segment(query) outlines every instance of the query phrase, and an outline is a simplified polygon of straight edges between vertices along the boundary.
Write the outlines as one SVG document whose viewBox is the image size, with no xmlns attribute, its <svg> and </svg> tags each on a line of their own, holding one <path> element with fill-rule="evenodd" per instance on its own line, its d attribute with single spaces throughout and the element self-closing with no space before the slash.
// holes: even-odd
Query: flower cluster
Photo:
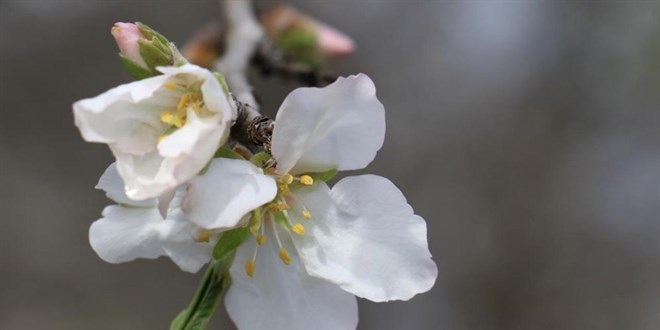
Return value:
<svg viewBox="0 0 660 330">
<path fill-rule="evenodd" d="M 117 160 L 103 174 L 97 186 L 118 204 L 106 207 L 101 218 L 92 224 L 89 234 L 91 246 L 103 260 L 113 263 L 167 256 L 184 271 L 196 272 L 212 259 L 214 246 L 223 242 L 223 234 L 238 228 L 250 233 L 237 248 L 229 271 L 233 282 L 224 300 L 230 316 L 240 329 L 354 329 L 358 322 L 356 296 L 378 302 L 408 299 L 431 288 L 437 276 L 437 269 L 428 250 L 425 221 L 415 214 L 403 195 L 391 181 L 376 175 L 347 176 L 330 187 L 327 182 L 337 171 L 363 169 L 372 161 L 383 143 L 385 134 L 384 108 L 377 98 L 373 82 L 364 74 L 342 78 L 324 88 L 298 88 L 287 96 L 276 115 L 270 150 L 250 156 L 232 152 L 226 144 L 236 113 L 234 102 L 219 76 L 207 70 L 190 64 L 156 68 L 161 74 L 114 88 L 96 97 L 74 103 L 75 121 L 85 141 L 107 143 Z"/>
</svg>

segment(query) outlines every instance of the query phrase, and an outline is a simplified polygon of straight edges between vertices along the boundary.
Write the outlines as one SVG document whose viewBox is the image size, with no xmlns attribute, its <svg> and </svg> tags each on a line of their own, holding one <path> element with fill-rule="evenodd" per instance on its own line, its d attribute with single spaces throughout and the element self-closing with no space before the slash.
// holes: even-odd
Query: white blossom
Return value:
<svg viewBox="0 0 660 330">
<path fill-rule="evenodd" d="M 124 181 L 126 194 L 134 201 L 159 196 L 195 176 L 207 163 L 229 134 L 229 126 L 235 115 L 229 99 L 218 80 L 210 71 L 191 64 L 178 67 L 159 67 L 161 75 L 119 86 L 93 98 L 78 101 L 73 106 L 76 124 L 85 140 L 108 144 L 117 161 L 117 169 Z"/>
<path fill-rule="evenodd" d="M 94 250 L 104 261 L 112 263 L 121 263 L 131 261 L 138 258 L 153 259 L 163 256 L 167 256 L 183 270 L 189 272 L 196 272 L 205 264 L 210 261 L 214 242 L 212 238 L 214 233 L 205 230 L 186 220 L 180 207 L 181 199 L 185 189 L 179 189 L 170 200 L 164 199 L 160 201 L 154 198 L 138 201 L 131 200 L 125 193 L 123 188 L 124 184 L 117 171 L 116 164 L 111 164 L 101 178 L 97 187 L 104 190 L 107 196 L 119 204 L 108 206 L 103 210 L 103 217 L 92 224 L 89 231 L 90 244 Z"/>
<path fill-rule="evenodd" d="M 206 228 L 228 228 L 239 225 L 240 215 L 223 216 L 231 204 L 242 203 L 230 197 L 237 187 L 247 186 L 250 191 L 263 192 L 272 199 L 249 224 L 256 237 L 239 247 L 231 272 L 234 283 L 228 291 L 225 302 L 229 314 L 240 329 L 286 328 L 291 329 L 351 329 L 357 326 L 357 306 L 354 295 L 374 301 L 405 300 L 432 288 L 437 275 L 437 268 L 431 258 L 426 239 L 426 224 L 420 216 L 415 215 L 402 193 L 387 179 L 372 174 L 343 178 L 331 190 L 316 174 L 332 170 L 351 170 L 364 168 L 372 161 L 383 143 L 385 131 L 384 108 L 377 98 L 373 83 L 365 74 L 343 78 L 324 88 L 301 88 L 294 91 L 286 98 L 278 112 L 272 140 L 272 154 L 277 166 L 263 174 L 253 171 L 236 175 L 224 171 L 229 193 L 220 198 L 209 198 L 210 190 L 195 196 L 186 196 L 184 212 L 196 212 Z"/>
</svg>

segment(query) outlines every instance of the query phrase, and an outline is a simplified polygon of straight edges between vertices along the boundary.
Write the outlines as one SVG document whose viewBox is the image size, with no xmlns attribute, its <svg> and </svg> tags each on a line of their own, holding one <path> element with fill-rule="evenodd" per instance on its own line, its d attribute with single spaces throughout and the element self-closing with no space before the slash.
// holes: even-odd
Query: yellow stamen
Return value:
<svg viewBox="0 0 660 330">
<path fill-rule="evenodd" d="M 263 245 L 266 241 L 267 240 L 267 236 L 266 236 L 262 234 L 256 237 L 256 240 L 259 245 Z"/>
<path fill-rule="evenodd" d="M 173 117 L 173 113 L 169 111 L 164 111 L 161 115 L 160 119 L 162 120 L 160 121 L 167 123 L 171 123 Z"/>
<path fill-rule="evenodd" d="M 255 273 L 255 264 L 253 260 L 251 259 L 249 259 L 245 264 L 245 270 L 247 275 L 251 277 L 253 277 Z"/>
<path fill-rule="evenodd" d="M 168 89 L 172 90 L 177 88 L 177 84 L 173 82 L 168 82 L 164 84 L 164 87 Z"/>
<path fill-rule="evenodd" d="M 279 250 L 279 256 L 283 263 L 287 265 L 289 265 L 291 262 L 291 258 L 287 250 L 283 247 L 282 246 Z"/>
<path fill-rule="evenodd" d="M 292 183 L 294 179 L 292 175 L 288 174 L 283 175 L 285 176 L 280 177 L 280 182 L 286 185 L 288 185 Z"/>
<path fill-rule="evenodd" d="M 290 207 L 287 203 L 283 202 L 280 202 L 276 203 L 272 203 L 268 204 L 268 208 L 273 212 L 282 211 L 289 209 Z"/>
<path fill-rule="evenodd" d="M 312 219 L 312 215 L 310 211 L 306 210 L 303 210 L 301 213 L 302 217 L 306 220 L 310 220 Z"/>
<path fill-rule="evenodd" d="M 300 182 L 304 185 L 312 185 L 314 183 L 314 179 L 310 176 L 308 175 L 304 175 L 300 177 Z"/>
<path fill-rule="evenodd" d="M 281 193 L 286 196 L 290 196 L 290 190 L 288 185 L 284 184 L 279 184 L 278 187 Z"/>
<path fill-rule="evenodd" d="M 303 235 L 305 234 L 305 229 L 303 225 L 299 223 L 295 223 L 291 228 L 292 231 L 297 234 L 302 236 Z"/>
<path fill-rule="evenodd" d="M 194 237 L 194 241 L 195 241 L 199 243 L 205 242 L 209 242 L 212 232 L 207 230 L 204 230 L 200 232 Z"/>
<path fill-rule="evenodd" d="M 158 141 L 159 143 L 163 141 L 167 136 L 168 135 L 162 135 L 158 137 Z"/>
</svg>

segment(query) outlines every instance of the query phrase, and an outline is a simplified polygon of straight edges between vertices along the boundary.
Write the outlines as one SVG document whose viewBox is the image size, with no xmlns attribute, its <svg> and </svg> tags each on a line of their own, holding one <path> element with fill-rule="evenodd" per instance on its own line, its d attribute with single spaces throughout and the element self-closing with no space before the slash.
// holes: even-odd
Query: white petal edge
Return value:
<svg viewBox="0 0 660 330">
<path fill-rule="evenodd" d="M 116 163 L 112 163 L 104 172 L 95 188 L 105 191 L 107 197 L 120 204 L 142 207 L 157 206 L 157 200 L 153 198 L 142 200 L 133 200 L 128 197 L 125 192 L 125 186 L 123 180 L 117 171 Z"/>
<path fill-rule="evenodd" d="M 284 265 L 278 257 L 278 249 L 273 240 L 269 239 L 258 251 L 256 262 L 256 271 L 254 277 L 248 277 L 244 270 L 244 263 L 253 256 L 255 244 L 254 240 L 250 240 L 239 247 L 233 264 L 230 270 L 233 282 L 224 300 L 229 315 L 239 329 L 246 330 L 280 329 L 301 330 L 340 330 L 355 329 L 358 323 L 357 302 L 355 297 L 331 283 L 307 275 L 293 249 L 289 247 L 292 260 L 291 265 Z"/>
<path fill-rule="evenodd" d="M 384 107 L 377 98 L 374 84 L 366 74 L 360 74 L 345 78 L 341 77 L 335 82 L 323 88 L 298 88 L 288 95 L 278 111 L 272 139 L 272 153 L 278 164 L 276 173 L 283 174 L 287 173 L 296 174 L 307 172 L 321 172 L 332 169 L 341 170 L 351 170 L 364 168 L 374 159 L 377 152 L 382 146 L 385 134 L 385 120 Z"/>
<path fill-rule="evenodd" d="M 157 208 L 136 208 L 114 205 L 104 208 L 103 217 L 92 224 L 89 231 L 90 244 L 99 257 L 108 263 L 120 263 L 132 261 L 139 258 L 148 259 L 155 259 L 161 256 L 167 256 L 184 271 L 194 273 L 198 271 L 211 259 L 213 243 L 198 243 L 193 240 L 197 227 L 180 217 L 163 219 Z"/>
<path fill-rule="evenodd" d="M 262 170 L 248 161 L 242 160 L 218 158 L 213 160 L 204 174 L 194 178 L 189 182 L 188 191 L 184 199 L 182 208 L 187 218 L 202 228 L 213 229 L 231 228 L 237 225 L 243 216 L 258 207 L 272 200 L 277 195 L 277 187 L 274 179 L 269 176 L 264 175 Z"/>
<path fill-rule="evenodd" d="M 422 218 L 414 214 L 403 195 L 395 185 L 385 178 L 373 175 L 364 175 L 343 178 L 330 190 L 323 182 L 294 191 L 296 195 L 313 214 L 314 219 L 306 223 L 306 235 L 294 237 L 294 242 L 309 274 L 335 283 L 345 290 L 363 298 L 378 302 L 394 300 L 407 300 L 418 294 L 430 290 L 434 284 L 437 276 L 437 268 L 428 249 L 426 224 Z"/>
</svg>

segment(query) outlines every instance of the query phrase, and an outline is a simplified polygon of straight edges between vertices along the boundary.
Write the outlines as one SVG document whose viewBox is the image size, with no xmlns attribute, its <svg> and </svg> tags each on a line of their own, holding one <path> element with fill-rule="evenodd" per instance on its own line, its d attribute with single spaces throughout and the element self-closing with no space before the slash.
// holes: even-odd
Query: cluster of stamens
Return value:
<svg viewBox="0 0 660 330">
<path fill-rule="evenodd" d="M 266 242 L 265 226 L 268 222 L 272 227 L 272 231 L 279 248 L 279 257 L 285 265 L 289 265 L 292 259 L 287 249 L 282 244 L 278 231 L 278 225 L 285 230 L 287 234 L 305 235 L 305 227 L 299 220 L 303 219 L 307 221 L 312 220 L 312 215 L 310 211 L 306 209 L 302 202 L 296 198 L 291 191 L 290 186 L 293 182 L 298 182 L 303 185 L 311 185 L 315 182 L 311 176 L 307 175 L 296 177 L 288 174 L 277 177 L 278 193 L 274 200 L 253 212 L 250 226 L 250 230 L 254 236 L 257 243 L 254 250 L 253 257 L 245 262 L 245 270 L 248 276 L 254 276 L 256 266 L 255 264 L 258 248 Z M 292 206 L 300 210 L 299 214 L 291 212 Z"/>
<path fill-rule="evenodd" d="M 195 113 L 200 113 L 204 105 L 204 101 L 201 92 L 195 91 L 191 88 L 186 88 L 174 82 L 168 82 L 164 84 L 165 89 L 180 91 L 182 94 L 177 105 L 174 109 L 168 110 L 161 113 L 160 120 L 165 123 L 170 125 L 170 129 L 166 132 L 170 132 L 185 125 L 187 118 L 187 113 L 188 109 L 192 109 Z M 167 137 L 167 133 L 159 137 L 159 141 Z"/>
</svg>

